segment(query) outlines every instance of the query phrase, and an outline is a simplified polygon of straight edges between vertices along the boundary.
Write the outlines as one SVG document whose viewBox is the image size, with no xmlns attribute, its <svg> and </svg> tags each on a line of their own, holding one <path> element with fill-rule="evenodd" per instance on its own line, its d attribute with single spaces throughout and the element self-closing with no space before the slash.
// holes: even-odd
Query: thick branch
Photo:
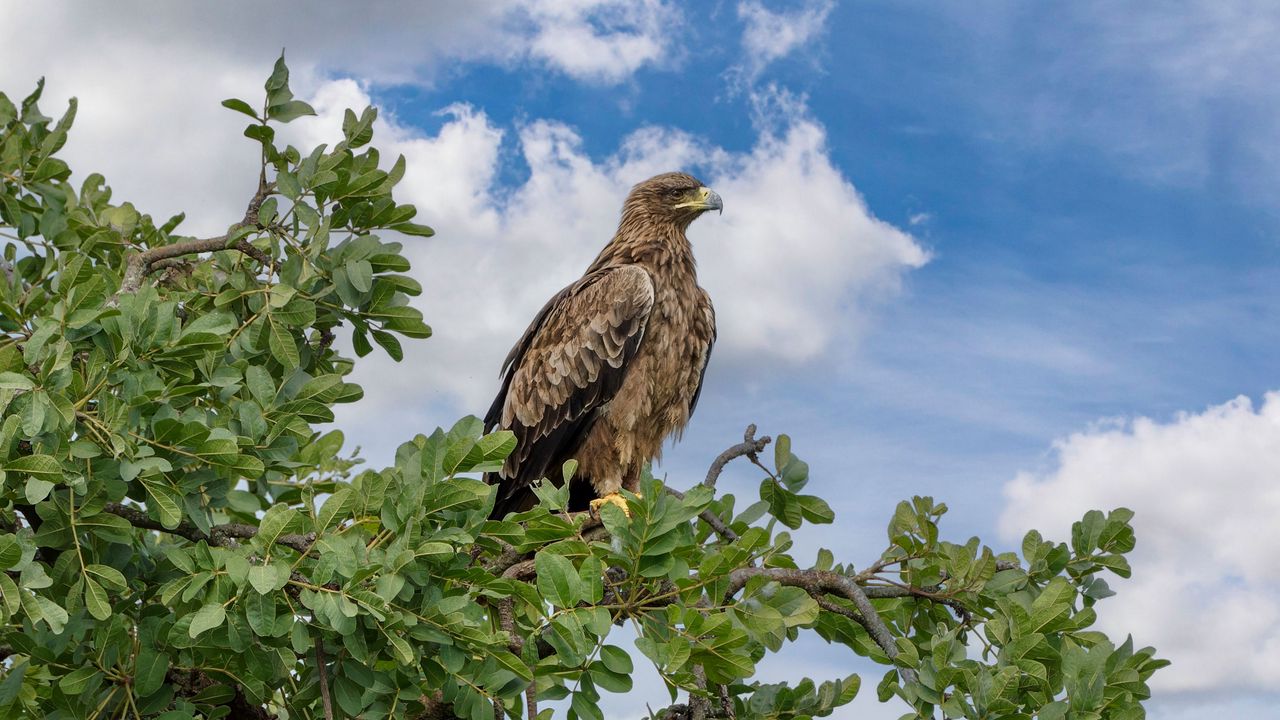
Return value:
<svg viewBox="0 0 1280 720">
<path fill-rule="evenodd" d="M 248 524 L 232 523 L 215 526 L 206 534 L 189 521 L 183 520 L 176 528 L 166 528 L 159 522 L 151 518 L 140 508 L 119 503 L 109 503 L 104 507 L 105 511 L 123 518 L 135 527 L 165 532 L 185 538 L 193 542 L 204 541 L 210 545 L 217 546 L 226 546 L 234 539 L 246 539 L 254 537 L 259 529 Z M 303 535 L 297 534 L 280 535 L 276 543 L 296 550 L 301 553 L 307 552 L 315 539 L 314 532 Z"/>
<path fill-rule="evenodd" d="M 730 584 L 726 596 L 732 596 L 742 589 L 752 577 L 764 576 L 783 585 L 800 587 L 816 598 L 825 593 L 835 594 L 851 601 L 857 610 L 857 617 L 852 618 L 861 624 L 872 638 L 890 659 L 896 658 L 899 652 L 893 637 L 871 603 L 865 591 L 850 577 L 830 571 L 748 567 L 733 571 L 729 576 Z M 904 677 L 913 678 L 915 673 L 904 669 Z"/>
<path fill-rule="evenodd" d="M 688 706 L 689 710 L 690 720 L 706 720 L 710 711 L 710 703 L 706 696 L 690 693 Z M 705 692 L 707 688 L 707 682 L 704 668 L 700 665 L 694 665 L 692 670 L 696 683 L 700 690 Z"/>
<path fill-rule="evenodd" d="M 226 234 L 210 238 L 191 240 L 153 248 L 131 255 L 128 259 L 119 294 L 134 293 L 140 288 L 143 278 L 154 269 L 175 258 L 199 253 L 233 249 L 249 256 L 269 267 L 274 267 L 271 258 L 243 239 L 232 242 L 231 238 L 243 227 L 258 227 L 258 213 L 262 204 L 275 188 L 275 184 L 262 182 L 248 205 L 244 217 L 229 228 Z"/>
<path fill-rule="evenodd" d="M 429 696 L 424 695 L 420 699 L 424 706 L 423 712 L 417 716 L 415 720 L 456 720 L 458 717 L 453 711 L 452 705 L 443 701 L 442 693 L 437 691 Z"/>
</svg>

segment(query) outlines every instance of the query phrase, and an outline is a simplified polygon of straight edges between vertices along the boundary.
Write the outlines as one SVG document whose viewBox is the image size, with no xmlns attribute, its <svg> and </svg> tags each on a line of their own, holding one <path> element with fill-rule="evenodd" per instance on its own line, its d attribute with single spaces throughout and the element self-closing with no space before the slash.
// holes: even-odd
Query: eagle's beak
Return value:
<svg viewBox="0 0 1280 720">
<path fill-rule="evenodd" d="M 694 198 L 686 202 L 676 205 L 677 208 L 689 208 L 697 210 L 705 211 L 714 209 L 723 212 L 723 205 L 722 200 L 716 192 L 707 187 L 703 186 L 698 188 L 694 193 Z"/>
</svg>

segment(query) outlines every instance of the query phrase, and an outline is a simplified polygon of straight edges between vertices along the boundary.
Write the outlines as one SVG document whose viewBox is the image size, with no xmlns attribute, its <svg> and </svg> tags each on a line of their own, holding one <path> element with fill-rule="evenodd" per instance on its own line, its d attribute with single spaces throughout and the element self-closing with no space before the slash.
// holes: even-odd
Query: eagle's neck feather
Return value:
<svg viewBox="0 0 1280 720">
<path fill-rule="evenodd" d="M 655 281 L 673 276 L 685 276 L 691 279 L 696 278 L 696 266 L 691 245 L 686 236 L 684 227 L 667 222 L 655 222 L 652 218 L 640 215 L 625 214 L 615 236 L 602 250 L 590 267 L 589 272 L 600 268 L 628 264 L 639 264 L 651 271 Z"/>
</svg>

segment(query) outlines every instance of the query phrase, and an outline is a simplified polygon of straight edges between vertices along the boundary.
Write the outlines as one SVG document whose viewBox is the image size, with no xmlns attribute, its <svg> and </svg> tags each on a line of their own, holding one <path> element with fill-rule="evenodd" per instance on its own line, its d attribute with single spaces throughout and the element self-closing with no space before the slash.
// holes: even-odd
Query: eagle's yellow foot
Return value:
<svg viewBox="0 0 1280 720">
<path fill-rule="evenodd" d="M 612 504 L 620 508 L 628 518 L 631 514 L 625 498 L 618 493 L 612 493 L 603 497 L 592 500 L 589 504 L 592 515 L 600 516 L 600 508 L 606 504 Z M 641 496 L 637 493 L 637 497 Z"/>
</svg>

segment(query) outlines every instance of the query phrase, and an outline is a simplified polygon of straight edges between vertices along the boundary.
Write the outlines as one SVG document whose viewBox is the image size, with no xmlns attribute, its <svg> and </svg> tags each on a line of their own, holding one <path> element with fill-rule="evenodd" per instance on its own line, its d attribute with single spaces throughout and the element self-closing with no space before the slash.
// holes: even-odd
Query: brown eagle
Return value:
<svg viewBox="0 0 1280 720">
<path fill-rule="evenodd" d="M 665 438 L 683 430 L 694 410 L 716 334 L 714 312 L 708 294 L 697 284 L 695 260 L 685 231 L 692 221 L 708 210 L 723 210 L 720 196 L 686 173 L 665 173 L 636 185 L 625 200 L 617 232 L 580 279 L 560 291 L 543 306 L 504 361 L 500 389 L 485 419 L 486 432 L 498 428 L 512 430 L 518 443 L 501 470 L 485 478 L 498 486 L 493 518 L 528 509 L 538 502 L 530 486 L 545 476 L 560 485 L 562 463 L 575 458 L 579 464 L 570 489 L 570 510 L 582 510 L 608 501 L 627 509 L 617 490 L 636 491 L 643 464 L 659 455 Z"/>
</svg>

